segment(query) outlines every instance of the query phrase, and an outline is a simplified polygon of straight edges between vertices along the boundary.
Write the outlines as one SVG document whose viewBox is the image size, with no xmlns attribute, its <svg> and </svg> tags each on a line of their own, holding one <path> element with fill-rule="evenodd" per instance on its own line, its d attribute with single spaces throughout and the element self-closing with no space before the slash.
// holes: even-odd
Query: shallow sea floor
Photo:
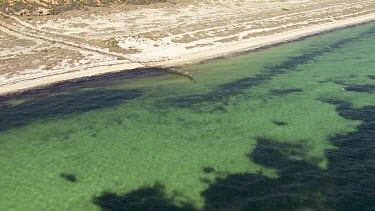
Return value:
<svg viewBox="0 0 375 211">
<path fill-rule="evenodd" d="M 64 83 L 12 96 L 2 97 L 0 105 L 0 210 L 225 210 L 260 210 L 331 209 L 336 210 L 375 209 L 375 22 L 237 56 L 184 67 L 196 77 L 194 82 L 182 77 L 146 70 L 131 71 Z"/>
</svg>

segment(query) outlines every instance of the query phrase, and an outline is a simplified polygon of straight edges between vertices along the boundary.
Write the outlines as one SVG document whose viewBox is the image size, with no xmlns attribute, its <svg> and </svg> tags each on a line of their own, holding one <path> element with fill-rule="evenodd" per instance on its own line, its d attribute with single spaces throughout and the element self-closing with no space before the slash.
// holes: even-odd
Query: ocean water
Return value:
<svg viewBox="0 0 375 211">
<path fill-rule="evenodd" d="M 151 70 L 139 70 L 106 75 L 68 82 L 0 98 L 0 210 L 356 210 L 375 209 L 375 22 L 252 52 L 184 67 L 194 75 L 195 82 L 182 77 Z"/>
</svg>

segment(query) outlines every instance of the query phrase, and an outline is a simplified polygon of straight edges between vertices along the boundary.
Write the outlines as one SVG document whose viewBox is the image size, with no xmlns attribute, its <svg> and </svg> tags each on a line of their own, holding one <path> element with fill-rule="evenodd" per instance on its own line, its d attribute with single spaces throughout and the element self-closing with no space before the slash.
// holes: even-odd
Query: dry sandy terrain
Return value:
<svg viewBox="0 0 375 211">
<path fill-rule="evenodd" d="M 62 14 L 51 16 L 28 16 L 24 17 L 0 16 L 0 94 L 63 80 L 109 72 L 148 66 L 157 66 L 180 65 L 189 62 L 193 62 L 248 49 L 255 48 L 331 29 L 367 21 L 375 20 L 375 1 L 371 0 L 249 0 L 245 1 L 231 0 L 201 0 L 179 1 L 142 6 L 114 5 L 107 7 L 98 7 L 66 12 Z"/>
</svg>

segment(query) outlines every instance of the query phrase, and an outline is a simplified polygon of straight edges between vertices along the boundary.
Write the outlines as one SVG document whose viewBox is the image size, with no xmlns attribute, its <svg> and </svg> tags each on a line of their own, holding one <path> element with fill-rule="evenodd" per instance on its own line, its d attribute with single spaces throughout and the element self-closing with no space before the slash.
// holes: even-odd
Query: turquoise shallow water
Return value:
<svg viewBox="0 0 375 211">
<path fill-rule="evenodd" d="M 0 107 L 0 210 L 276 210 L 311 209 L 354 210 L 375 209 L 375 31 L 375 22 L 233 57 L 184 67 L 195 76 L 195 83 L 182 77 L 146 70 L 112 74 L 64 83 L 16 95 L 1 97 Z"/>
</svg>

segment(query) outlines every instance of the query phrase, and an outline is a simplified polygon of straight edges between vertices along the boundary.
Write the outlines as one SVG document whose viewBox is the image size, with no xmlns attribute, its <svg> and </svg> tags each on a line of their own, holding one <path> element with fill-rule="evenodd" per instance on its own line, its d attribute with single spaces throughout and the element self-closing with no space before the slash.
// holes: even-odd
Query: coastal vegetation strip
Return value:
<svg viewBox="0 0 375 211">
<path fill-rule="evenodd" d="M 39 16 L 16 16 L 3 13 L 0 18 L 1 29 L 3 33 L 13 36 L 6 38 L 7 47 L 13 41 L 13 49 L 5 48 L 5 41 L 0 44 L 1 61 L 8 66 L 3 66 L 4 71 L 0 70 L 0 86 L 5 90 L 11 90 L 10 85 L 19 85 L 43 75 L 48 83 L 55 82 L 46 78 L 50 75 L 65 74 L 75 70 L 77 78 L 79 71 L 84 71 L 86 77 L 90 68 L 102 67 L 102 73 L 107 73 L 110 69 L 118 71 L 113 65 L 124 66 L 167 67 L 205 60 L 231 53 L 247 50 L 281 42 L 339 27 L 351 25 L 375 19 L 375 2 L 366 0 L 356 1 L 352 0 L 334 1 L 323 0 L 315 1 L 242 1 L 234 0 L 212 1 L 208 0 L 200 1 L 191 0 L 187 1 L 177 1 L 164 3 L 139 6 L 134 6 L 127 4 L 112 4 L 102 7 L 88 7 L 84 10 L 71 10 L 57 15 Z M 61 53 L 60 60 L 52 64 L 43 65 L 43 51 L 50 52 L 56 52 L 60 48 Z M 34 58 L 39 65 L 24 66 L 24 70 L 12 68 L 17 60 L 24 64 L 33 63 L 29 58 Z M 24 42 L 18 42 L 17 39 L 26 39 L 37 43 L 31 46 L 22 46 Z M 71 51 L 71 55 L 80 55 L 71 58 L 65 50 Z M 22 49 L 28 57 L 21 55 Z M 41 85 L 40 81 L 30 84 Z M 93 75 L 101 71 L 95 70 Z M 111 64 L 107 68 L 104 64 Z"/>
</svg>

